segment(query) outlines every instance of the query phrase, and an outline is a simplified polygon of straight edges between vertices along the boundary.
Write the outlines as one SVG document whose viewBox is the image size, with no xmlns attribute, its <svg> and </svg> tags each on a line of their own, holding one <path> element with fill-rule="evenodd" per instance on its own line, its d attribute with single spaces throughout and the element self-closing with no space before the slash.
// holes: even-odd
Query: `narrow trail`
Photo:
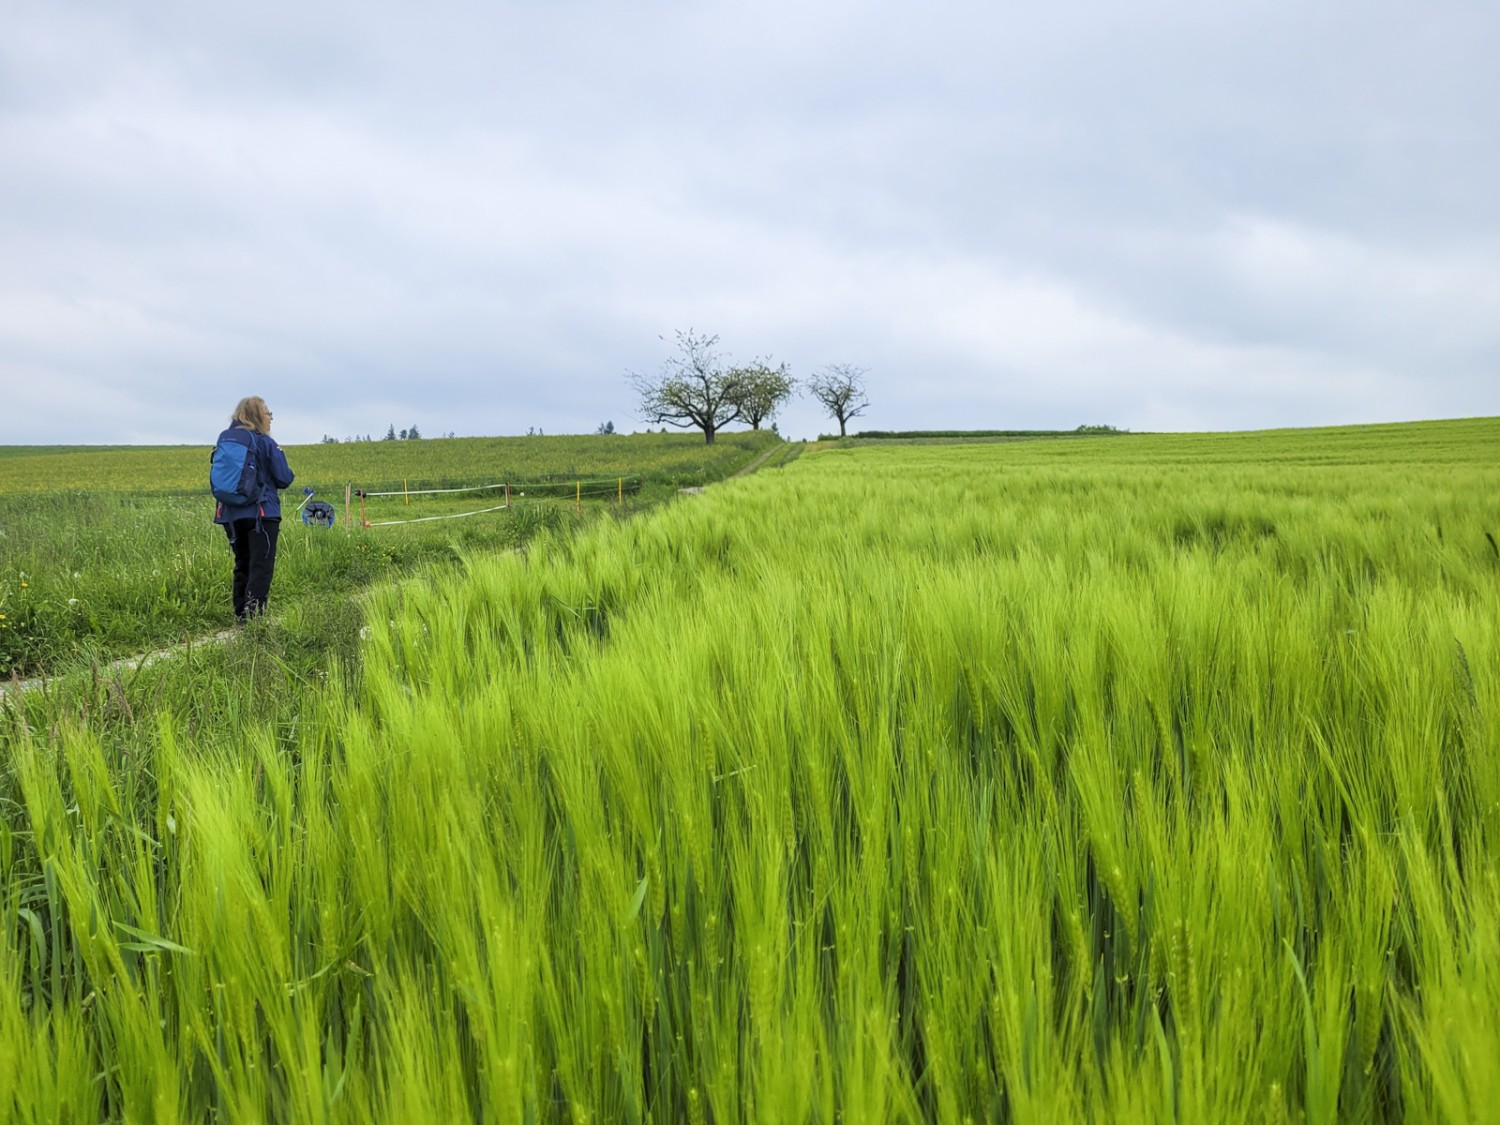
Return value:
<svg viewBox="0 0 1500 1125">
<path fill-rule="evenodd" d="M 786 453 L 790 449 L 797 448 L 800 453 L 800 447 L 794 447 L 791 443 L 784 442 L 769 448 L 740 469 L 726 476 L 723 480 L 731 480 L 750 475 L 766 465 L 774 457 L 781 453 L 783 462 L 792 460 L 798 453 Z M 693 486 L 679 489 L 679 494 L 690 495 L 701 495 L 708 486 Z"/>
<path fill-rule="evenodd" d="M 773 455 L 784 450 L 785 443 L 771 447 L 748 464 L 739 470 L 731 474 L 727 479 L 734 479 L 749 475 L 763 466 Z"/>
<path fill-rule="evenodd" d="M 238 630 L 230 629 L 182 641 L 174 645 L 147 652 L 119 658 L 97 666 L 100 675 L 111 675 L 126 671 L 138 671 L 158 662 L 185 656 L 194 649 L 209 645 L 225 643 L 237 635 Z M 0 698 L 42 688 L 56 680 L 80 673 L 70 672 L 57 677 L 41 677 L 25 680 L 13 676 L 11 680 L 0 681 Z"/>
</svg>

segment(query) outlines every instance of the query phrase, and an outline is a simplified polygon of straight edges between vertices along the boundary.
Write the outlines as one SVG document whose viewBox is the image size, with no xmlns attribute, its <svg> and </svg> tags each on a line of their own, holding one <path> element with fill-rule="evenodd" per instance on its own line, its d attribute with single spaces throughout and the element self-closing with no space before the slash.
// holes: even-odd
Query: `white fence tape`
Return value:
<svg viewBox="0 0 1500 1125">
<path fill-rule="evenodd" d="M 506 509 L 507 505 L 502 505 L 466 512 L 444 515 L 440 515 L 407 519 L 370 522 L 366 525 L 371 527 L 413 523 L 458 518 L 497 511 Z"/>
</svg>

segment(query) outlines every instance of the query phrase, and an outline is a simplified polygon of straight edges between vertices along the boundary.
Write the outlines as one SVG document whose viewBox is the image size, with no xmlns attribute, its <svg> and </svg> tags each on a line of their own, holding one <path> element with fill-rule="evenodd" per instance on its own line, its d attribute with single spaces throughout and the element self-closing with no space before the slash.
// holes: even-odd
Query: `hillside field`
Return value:
<svg viewBox="0 0 1500 1125">
<path fill-rule="evenodd" d="M 542 528 L 574 527 L 624 506 L 628 512 L 659 502 L 683 487 L 720 479 L 780 444 L 772 433 L 725 433 L 713 447 L 687 434 L 453 439 L 292 446 L 286 452 L 298 479 L 283 496 L 286 516 L 273 596 L 280 604 L 346 598 L 354 589 L 471 551 L 520 547 Z M 56 672 L 76 660 L 120 656 L 200 636 L 229 625 L 230 558 L 223 531 L 212 524 L 213 502 L 207 491 L 208 446 L 152 448 L 0 447 L 0 678 Z M 295 516 L 305 486 L 337 509 L 337 530 L 308 529 Z M 379 497 L 350 503 L 353 534 L 344 526 L 346 486 L 371 492 L 458 488 L 498 484 L 484 491 Z M 509 511 L 488 511 L 506 502 L 505 483 L 511 484 Z M 361 518 L 383 525 L 363 530 Z"/>
<path fill-rule="evenodd" d="M 1224 435 L 1132 435 L 976 445 L 837 445 L 625 519 L 539 529 L 522 553 L 469 550 L 338 604 L 358 624 L 334 635 L 295 613 L 194 658 L 14 697 L 0 711 L 0 1119 L 43 1121 L 1258 1122 L 1489 1121 L 1500 1095 L 1500 418 L 1402 426 Z"/>
<path fill-rule="evenodd" d="M 518 484 L 635 477 L 674 488 L 701 484 L 723 476 L 725 465 L 744 461 L 748 452 L 762 450 L 779 439 L 768 431 L 723 432 L 712 447 L 692 433 L 457 438 L 320 444 L 285 447 L 289 461 L 299 476 L 298 487 L 309 483 L 327 498 L 349 485 L 367 490 L 452 487 L 510 481 Z M 0 495 L 73 490 L 114 491 L 135 494 L 180 493 L 205 496 L 211 441 L 201 446 L 135 447 L 0 447 Z"/>
</svg>

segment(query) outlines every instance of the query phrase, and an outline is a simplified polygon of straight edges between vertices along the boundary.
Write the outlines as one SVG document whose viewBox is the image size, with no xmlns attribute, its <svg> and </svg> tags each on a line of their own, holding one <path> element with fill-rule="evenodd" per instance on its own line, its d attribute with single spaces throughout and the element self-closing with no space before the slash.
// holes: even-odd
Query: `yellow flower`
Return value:
<svg viewBox="0 0 1500 1125">
<path fill-rule="evenodd" d="M 23 580 L 20 583 L 20 588 L 24 589 L 29 587 L 29 583 Z"/>
</svg>

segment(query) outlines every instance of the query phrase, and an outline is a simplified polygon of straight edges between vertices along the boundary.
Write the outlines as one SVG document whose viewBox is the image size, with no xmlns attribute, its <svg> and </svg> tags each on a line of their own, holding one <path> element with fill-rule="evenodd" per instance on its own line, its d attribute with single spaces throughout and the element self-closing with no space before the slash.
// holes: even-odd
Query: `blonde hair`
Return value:
<svg viewBox="0 0 1500 1125">
<path fill-rule="evenodd" d="M 271 426 L 271 414 L 264 400 L 259 396 L 249 396 L 240 400 L 232 415 L 232 422 L 237 422 L 260 434 L 268 434 Z"/>
</svg>

